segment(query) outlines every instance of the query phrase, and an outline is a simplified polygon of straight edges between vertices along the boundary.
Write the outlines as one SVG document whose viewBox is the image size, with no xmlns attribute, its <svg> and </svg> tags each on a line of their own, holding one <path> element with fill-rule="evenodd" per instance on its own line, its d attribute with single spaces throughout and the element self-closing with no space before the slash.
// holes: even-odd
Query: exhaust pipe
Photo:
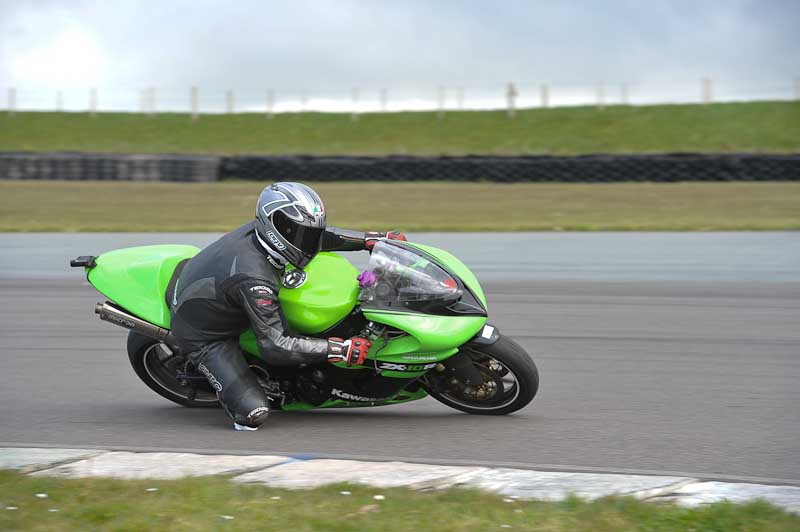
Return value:
<svg viewBox="0 0 800 532">
<path fill-rule="evenodd" d="M 105 303 L 96 303 L 95 312 L 101 320 L 106 321 L 136 332 L 143 335 L 163 342 L 170 346 L 174 346 L 175 342 L 174 337 L 169 330 L 160 327 L 139 318 L 107 302 Z"/>
</svg>

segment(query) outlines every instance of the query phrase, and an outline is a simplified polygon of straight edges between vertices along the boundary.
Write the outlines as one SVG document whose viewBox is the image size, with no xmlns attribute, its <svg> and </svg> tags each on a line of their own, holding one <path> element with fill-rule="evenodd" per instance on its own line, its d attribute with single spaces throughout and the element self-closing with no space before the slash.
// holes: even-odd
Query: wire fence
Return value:
<svg viewBox="0 0 800 532">
<path fill-rule="evenodd" d="M 48 89 L 8 86 L 3 109 L 9 113 L 20 111 L 119 112 L 150 114 L 165 112 L 189 113 L 195 116 L 208 113 L 263 113 L 267 116 L 277 113 L 310 111 L 351 113 L 355 118 L 362 113 L 413 111 L 437 111 L 441 113 L 458 110 L 503 109 L 513 118 L 516 109 L 587 105 L 602 107 L 609 105 L 645 105 L 665 103 L 702 103 L 767 100 L 800 100 L 800 78 L 763 82 L 704 79 L 656 83 L 601 82 L 579 85 L 528 82 L 524 83 L 445 85 L 430 88 L 357 86 L 344 89 L 240 88 L 215 89 L 199 87 L 180 88 L 152 86 L 140 89 L 91 87 L 83 89 Z"/>
</svg>

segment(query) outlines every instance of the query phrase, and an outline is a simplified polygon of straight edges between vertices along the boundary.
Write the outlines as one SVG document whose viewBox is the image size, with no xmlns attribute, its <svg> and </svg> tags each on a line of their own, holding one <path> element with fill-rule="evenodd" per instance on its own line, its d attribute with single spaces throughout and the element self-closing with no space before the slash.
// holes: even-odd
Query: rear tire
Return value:
<svg viewBox="0 0 800 532">
<path fill-rule="evenodd" d="M 504 379 L 513 378 L 513 385 L 488 399 L 471 399 L 462 394 L 448 390 L 444 390 L 439 386 L 427 385 L 426 389 L 431 396 L 442 403 L 453 408 L 467 413 L 481 415 L 502 415 L 512 413 L 526 406 L 537 394 L 539 383 L 539 375 L 535 364 L 530 355 L 515 341 L 505 336 L 501 336 L 491 345 L 467 344 L 459 350 L 465 352 L 476 361 L 475 365 L 482 373 L 493 376 L 492 382 L 495 390 L 499 390 L 497 383 L 501 383 Z M 488 363 L 486 361 L 493 360 L 500 365 Z M 434 374 L 428 377 L 429 381 L 436 378 Z M 503 368 L 492 371 L 491 366 Z"/>
<path fill-rule="evenodd" d="M 168 400 L 187 407 L 202 408 L 219 408 L 220 404 L 210 387 L 206 387 L 205 383 L 199 386 L 187 385 L 182 384 L 175 376 L 177 369 L 185 366 L 186 362 L 185 357 L 172 351 L 161 342 L 131 331 L 128 336 L 127 348 L 130 362 L 136 374 L 149 388 Z"/>
</svg>

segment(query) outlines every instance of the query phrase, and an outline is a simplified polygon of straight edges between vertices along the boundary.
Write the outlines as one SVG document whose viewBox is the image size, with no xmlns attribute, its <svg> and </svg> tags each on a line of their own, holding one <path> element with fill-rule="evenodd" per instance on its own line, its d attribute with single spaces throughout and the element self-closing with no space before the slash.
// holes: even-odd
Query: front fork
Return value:
<svg viewBox="0 0 800 532">
<path fill-rule="evenodd" d="M 465 351 L 461 351 L 442 362 L 440 367 L 435 368 L 433 372 L 435 376 L 434 381 L 437 385 L 437 388 L 454 378 L 460 382 L 467 386 L 479 386 L 484 380 L 481 374 L 475 366 L 471 357 Z"/>
<path fill-rule="evenodd" d="M 453 377 L 468 387 L 476 387 L 484 384 L 485 378 L 476 367 L 473 360 L 465 350 L 460 351 L 442 362 L 428 374 L 432 377 L 425 379 L 438 390 L 445 386 Z M 499 330 L 494 326 L 487 324 L 468 342 L 461 347 L 468 347 L 473 345 L 477 348 L 495 343 L 500 336 Z"/>
</svg>

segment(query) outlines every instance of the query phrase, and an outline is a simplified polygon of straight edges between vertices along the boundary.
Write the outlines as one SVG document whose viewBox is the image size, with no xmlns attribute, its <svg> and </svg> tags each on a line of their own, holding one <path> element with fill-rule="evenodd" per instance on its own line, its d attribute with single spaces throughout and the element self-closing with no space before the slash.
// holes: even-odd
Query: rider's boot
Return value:
<svg viewBox="0 0 800 532">
<path fill-rule="evenodd" d="M 223 408 L 233 421 L 235 430 L 255 430 L 266 421 L 269 413 L 269 401 L 256 376 L 248 366 L 236 340 L 229 340 L 209 344 L 192 358 L 199 372 L 203 374 L 215 390 Z"/>
</svg>

